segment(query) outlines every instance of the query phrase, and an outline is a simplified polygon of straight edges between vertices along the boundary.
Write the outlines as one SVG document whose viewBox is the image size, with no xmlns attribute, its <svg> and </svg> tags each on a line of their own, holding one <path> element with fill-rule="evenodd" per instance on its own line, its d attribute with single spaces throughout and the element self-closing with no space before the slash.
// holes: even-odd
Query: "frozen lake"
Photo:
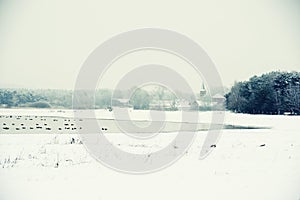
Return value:
<svg viewBox="0 0 300 200">
<path fill-rule="evenodd" d="M 73 112 L 66 110 L 36 110 L 2 109 L 0 113 L 1 130 L 0 135 L 0 200 L 13 199 L 96 199 L 193 199 L 228 199 L 295 200 L 300 200 L 300 151 L 299 116 L 276 116 L 235 114 L 227 112 L 225 116 L 225 124 L 246 127 L 268 127 L 268 129 L 226 129 L 222 130 L 222 136 L 211 154 L 204 160 L 198 159 L 201 148 L 207 133 L 205 127 L 197 132 L 196 138 L 191 147 L 180 160 L 164 170 L 152 174 L 142 175 L 132 175 L 120 173 L 106 167 L 97 162 L 89 155 L 76 132 L 85 118 L 76 118 L 74 123 Z M 109 134 L 117 132 L 111 124 L 105 124 L 108 128 L 105 135 L 113 145 L 126 151 L 136 153 L 149 153 L 157 151 L 169 143 L 177 134 L 171 131 L 180 119 L 175 111 L 166 114 L 167 119 L 171 122 L 165 133 L 159 135 L 149 140 L 137 141 L 123 134 Z M 148 111 L 132 111 L 131 116 L 134 120 L 141 121 L 149 116 Z M 112 119 L 112 113 L 100 109 L 96 114 L 97 118 L 107 120 Z M 204 112 L 199 114 L 199 123 L 206 124 L 211 120 L 211 112 Z M 2 129 L 6 126 L 10 129 Z"/>
</svg>

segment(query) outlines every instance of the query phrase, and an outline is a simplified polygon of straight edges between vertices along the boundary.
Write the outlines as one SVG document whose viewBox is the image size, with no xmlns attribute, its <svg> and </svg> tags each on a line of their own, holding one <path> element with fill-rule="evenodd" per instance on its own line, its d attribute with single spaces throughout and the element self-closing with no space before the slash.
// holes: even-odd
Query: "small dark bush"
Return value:
<svg viewBox="0 0 300 200">
<path fill-rule="evenodd" d="M 38 108 L 51 108 L 51 105 L 49 103 L 45 102 L 36 102 L 29 104 L 29 107 Z"/>
</svg>

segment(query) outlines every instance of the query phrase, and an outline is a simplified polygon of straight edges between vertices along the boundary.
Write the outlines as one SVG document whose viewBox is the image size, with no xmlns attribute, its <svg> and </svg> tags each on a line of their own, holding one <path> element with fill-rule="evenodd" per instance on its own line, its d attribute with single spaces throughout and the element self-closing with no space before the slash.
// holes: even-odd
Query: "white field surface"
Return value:
<svg viewBox="0 0 300 200">
<path fill-rule="evenodd" d="M 73 112 L 65 110 L 56 110 L 2 109 L 0 113 L 0 129 L 0 200 L 26 200 L 57 199 L 116 200 L 125 199 L 136 200 L 147 199 L 151 200 L 162 199 L 198 199 L 213 200 L 211 199 L 250 200 L 300 200 L 300 133 L 299 128 L 300 116 L 275 116 L 235 114 L 227 112 L 225 118 L 225 123 L 233 125 L 271 127 L 271 129 L 227 129 L 222 131 L 222 136 L 211 154 L 204 160 L 198 159 L 202 145 L 207 133 L 206 131 L 199 131 L 190 149 L 182 158 L 169 167 L 158 172 L 144 175 L 133 175 L 117 172 L 104 166 L 96 161 L 88 154 L 75 131 L 63 129 L 59 132 L 58 127 L 49 116 L 54 117 L 60 120 L 72 119 Z M 128 152 L 143 153 L 150 153 L 164 147 L 177 133 L 162 133 L 151 140 L 137 141 L 123 134 L 105 134 L 112 144 Z M 136 120 L 148 118 L 149 113 L 145 111 L 131 111 L 131 117 Z M 112 113 L 99 109 L 96 113 L 97 118 L 112 119 Z M 209 122 L 211 118 L 211 112 L 202 112 L 200 116 L 199 122 Z M 177 112 L 167 113 L 167 120 L 172 121 L 181 121 Z M 36 125 L 38 119 L 43 126 L 42 129 L 28 129 Z M 21 116 L 20 122 L 15 120 L 14 115 Z M 71 144 L 71 138 L 75 138 L 75 143 Z M 51 130 L 45 130 L 47 126 L 51 126 Z M 21 129 L 16 132 L 15 127 L 20 127 Z M 3 117 L 12 115 L 12 119 Z M 8 131 L 1 128 L 10 127 Z M 22 129 L 21 123 L 27 128 Z M 40 120 L 46 116 L 46 120 Z M 56 168 L 56 163 L 60 164 Z M 32 116 L 40 116 L 36 118 Z"/>
</svg>

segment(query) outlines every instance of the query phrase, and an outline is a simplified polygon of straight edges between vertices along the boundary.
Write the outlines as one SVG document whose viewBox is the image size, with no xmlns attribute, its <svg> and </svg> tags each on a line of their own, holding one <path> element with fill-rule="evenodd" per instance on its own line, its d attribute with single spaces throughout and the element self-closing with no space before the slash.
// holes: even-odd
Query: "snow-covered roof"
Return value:
<svg viewBox="0 0 300 200">
<path fill-rule="evenodd" d="M 130 99 L 126 99 L 117 98 L 113 100 L 116 100 L 122 103 L 128 103 Z"/>
<path fill-rule="evenodd" d="M 223 95 L 219 94 L 217 94 L 211 97 L 214 99 L 226 99 Z"/>
</svg>

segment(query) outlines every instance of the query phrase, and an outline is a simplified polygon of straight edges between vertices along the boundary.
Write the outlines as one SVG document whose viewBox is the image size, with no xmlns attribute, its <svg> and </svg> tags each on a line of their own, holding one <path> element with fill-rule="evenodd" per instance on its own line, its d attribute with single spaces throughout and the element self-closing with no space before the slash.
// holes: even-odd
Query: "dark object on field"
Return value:
<svg viewBox="0 0 300 200">
<path fill-rule="evenodd" d="M 58 130 L 63 130 L 60 128 L 58 128 Z"/>
<path fill-rule="evenodd" d="M 32 127 L 30 127 L 30 129 L 35 129 Z"/>
<path fill-rule="evenodd" d="M 47 127 L 46 130 L 51 130 L 51 128 Z"/>
<path fill-rule="evenodd" d="M 258 147 L 262 147 L 266 146 L 266 144 L 262 144 Z"/>
<path fill-rule="evenodd" d="M 9 130 L 9 127 L 3 127 L 4 130 Z"/>
<path fill-rule="evenodd" d="M 216 148 L 216 144 L 214 144 L 209 147 L 213 148 Z"/>
<path fill-rule="evenodd" d="M 73 137 L 71 140 L 71 144 L 74 144 L 75 143 L 75 139 Z"/>
</svg>

